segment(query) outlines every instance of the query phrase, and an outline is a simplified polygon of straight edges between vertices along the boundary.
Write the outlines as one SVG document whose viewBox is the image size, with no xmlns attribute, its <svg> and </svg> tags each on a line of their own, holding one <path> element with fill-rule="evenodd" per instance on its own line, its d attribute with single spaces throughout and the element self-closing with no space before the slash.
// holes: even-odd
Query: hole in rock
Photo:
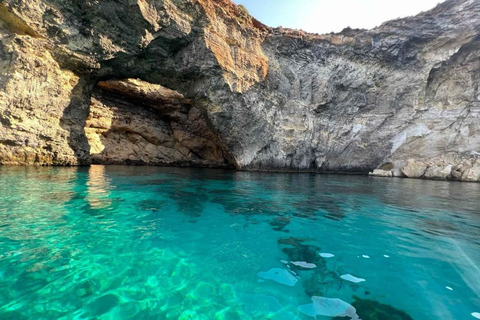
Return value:
<svg viewBox="0 0 480 320">
<path fill-rule="evenodd" d="M 90 112 L 85 125 L 85 130 L 90 146 L 90 155 L 93 164 L 125 164 L 179 166 L 217 167 L 230 167 L 229 158 L 221 141 L 208 124 L 205 113 L 191 101 L 179 93 L 161 86 L 134 79 L 100 81 L 95 88 L 91 99 Z"/>
</svg>

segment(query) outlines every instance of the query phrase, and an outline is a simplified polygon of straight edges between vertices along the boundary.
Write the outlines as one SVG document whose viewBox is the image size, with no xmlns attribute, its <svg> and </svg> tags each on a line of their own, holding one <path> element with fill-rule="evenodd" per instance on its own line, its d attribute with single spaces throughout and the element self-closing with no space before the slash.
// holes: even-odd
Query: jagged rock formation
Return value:
<svg viewBox="0 0 480 320">
<path fill-rule="evenodd" d="M 266 27 L 239 9 L 230 0 L 153 0 L 119 1 L 5 0 L 0 8 L 0 164 L 69 164 L 141 162 L 156 164 L 197 163 L 224 165 L 226 160 L 240 169 L 333 171 L 338 172 L 367 172 L 377 168 L 396 176 L 408 175 L 431 178 L 475 180 L 479 164 L 475 157 L 480 150 L 480 3 L 475 0 L 447 0 L 432 10 L 413 17 L 388 22 L 372 30 L 345 30 L 339 34 L 315 35 L 299 31 Z M 170 118 L 166 122 L 161 99 L 141 109 L 137 98 L 121 99 L 123 93 L 106 90 L 96 84 L 132 78 L 166 87 L 182 95 L 198 114 L 180 121 Z M 173 134 L 175 125 L 182 126 L 181 132 L 195 134 L 187 125 L 194 119 L 199 119 L 208 138 L 185 145 Z M 144 125 L 155 137 L 155 143 L 128 138 L 131 132 L 140 133 L 137 127 Z M 119 114 L 112 133 L 105 134 L 111 129 L 92 123 L 111 117 L 113 110 Z M 159 149 L 168 148 L 172 153 L 162 158 L 149 151 L 138 153 L 137 147 L 140 142 L 144 151 L 149 144 Z M 128 130 L 120 122 L 133 115 L 136 121 Z M 112 152 L 105 154 L 97 142 L 104 138 Z M 208 144 L 203 155 L 197 152 L 203 142 Z"/>
</svg>

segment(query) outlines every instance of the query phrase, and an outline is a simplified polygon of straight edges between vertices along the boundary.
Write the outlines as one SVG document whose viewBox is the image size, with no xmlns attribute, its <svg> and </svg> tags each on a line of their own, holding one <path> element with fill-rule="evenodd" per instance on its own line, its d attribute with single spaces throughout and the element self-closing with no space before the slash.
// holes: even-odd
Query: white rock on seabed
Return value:
<svg viewBox="0 0 480 320">
<path fill-rule="evenodd" d="M 310 263 L 303 261 L 291 261 L 292 264 L 299 267 L 310 269 L 316 268 L 316 265 L 312 263 Z"/>
<path fill-rule="evenodd" d="M 320 256 L 324 258 L 330 258 L 334 257 L 334 254 L 328 253 L 319 253 Z"/>
<path fill-rule="evenodd" d="M 317 318 L 317 316 L 338 317 L 349 317 L 354 320 L 360 320 L 356 312 L 356 309 L 351 305 L 342 300 L 335 298 L 330 298 L 314 296 L 313 295 L 311 304 L 302 305 L 297 308 L 300 312 L 310 317 Z"/>
<path fill-rule="evenodd" d="M 298 278 L 292 274 L 289 270 L 277 268 L 273 268 L 266 272 L 260 272 L 256 275 L 260 277 L 260 278 L 268 280 L 272 280 L 276 282 L 285 285 L 294 287 L 297 282 L 298 282 Z"/>
<path fill-rule="evenodd" d="M 341 275 L 341 278 L 344 280 L 349 281 L 354 283 L 358 283 L 366 281 L 365 279 L 356 277 L 350 274 L 345 274 L 347 275 Z"/>
</svg>

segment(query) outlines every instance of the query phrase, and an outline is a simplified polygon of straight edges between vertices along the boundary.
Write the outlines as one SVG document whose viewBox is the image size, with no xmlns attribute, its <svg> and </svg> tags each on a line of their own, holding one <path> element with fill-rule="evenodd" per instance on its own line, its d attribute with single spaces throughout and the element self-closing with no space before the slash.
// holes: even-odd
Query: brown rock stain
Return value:
<svg viewBox="0 0 480 320">
<path fill-rule="evenodd" d="M 268 59 L 262 51 L 261 45 L 266 36 L 265 27 L 249 16 L 242 13 L 235 4 L 228 0 L 212 1 L 202 0 L 198 0 L 208 17 L 209 23 L 204 30 L 204 34 L 207 47 L 212 51 L 221 67 L 224 71 L 224 76 L 232 91 L 241 92 L 245 92 L 253 85 L 265 79 L 268 73 Z"/>
</svg>

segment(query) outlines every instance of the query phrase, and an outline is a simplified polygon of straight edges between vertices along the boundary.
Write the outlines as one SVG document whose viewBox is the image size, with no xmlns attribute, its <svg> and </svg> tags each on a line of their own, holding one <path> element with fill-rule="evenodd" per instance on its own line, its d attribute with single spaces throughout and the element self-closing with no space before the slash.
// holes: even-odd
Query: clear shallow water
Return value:
<svg viewBox="0 0 480 320">
<path fill-rule="evenodd" d="M 324 313 L 345 311 L 347 318 L 379 319 L 476 319 L 473 314 L 480 311 L 480 184 L 326 175 L 247 173 L 215 170 L 94 166 L 90 168 L 0 168 L 0 319 L 314 319 L 306 314 L 320 310 Z"/>
</svg>

